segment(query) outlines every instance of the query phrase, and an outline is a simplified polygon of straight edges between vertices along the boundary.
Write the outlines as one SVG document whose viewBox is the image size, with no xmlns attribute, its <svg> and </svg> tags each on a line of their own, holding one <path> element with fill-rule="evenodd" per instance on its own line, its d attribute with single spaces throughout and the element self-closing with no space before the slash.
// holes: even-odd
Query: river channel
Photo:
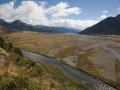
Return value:
<svg viewBox="0 0 120 90">
<path fill-rule="evenodd" d="M 68 76 L 75 80 L 76 80 L 89 88 L 91 89 L 89 90 L 117 90 L 117 89 L 107 84 L 102 81 L 101 81 L 98 79 L 84 72 L 74 68 L 70 68 L 72 67 L 66 65 L 62 63 L 58 60 L 47 57 L 42 55 L 30 52 L 23 50 L 21 50 L 23 54 L 24 57 L 28 57 L 43 63 L 51 65 L 56 67 L 60 69 Z"/>
</svg>

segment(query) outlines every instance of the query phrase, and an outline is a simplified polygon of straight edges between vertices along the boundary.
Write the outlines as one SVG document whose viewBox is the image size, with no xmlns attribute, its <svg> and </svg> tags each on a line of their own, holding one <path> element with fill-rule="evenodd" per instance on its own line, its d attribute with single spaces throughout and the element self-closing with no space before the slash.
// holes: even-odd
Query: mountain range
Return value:
<svg viewBox="0 0 120 90">
<path fill-rule="evenodd" d="M 10 23 L 11 22 L 6 22 L 5 20 L 1 19 L 0 20 L 0 33 L 10 33 L 20 31 L 26 31 L 41 32 L 56 33 L 76 33 L 88 35 L 93 35 L 104 34 L 109 35 L 111 34 L 120 35 L 120 14 L 115 17 L 109 17 L 92 26 L 85 29 L 85 30 L 78 32 L 80 31 L 72 28 L 58 27 L 51 26 L 37 25 L 33 25 L 25 23 L 19 20 L 16 20 Z"/>
<path fill-rule="evenodd" d="M 92 35 L 105 34 L 110 35 L 111 34 L 120 35 L 120 14 L 115 17 L 109 17 L 92 26 L 87 28 L 84 30 L 80 32 L 79 33 L 79 34 Z"/>
<path fill-rule="evenodd" d="M 0 32 L 7 33 L 15 32 L 20 31 L 28 31 L 41 32 L 56 33 L 77 33 L 80 31 L 75 29 L 70 28 L 60 27 L 49 26 L 39 25 L 33 25 L 25 23 L 19 20 L 16 20 L 10 23 L 5 21 L 6 20 L 0 19 Z"/>
</svg>

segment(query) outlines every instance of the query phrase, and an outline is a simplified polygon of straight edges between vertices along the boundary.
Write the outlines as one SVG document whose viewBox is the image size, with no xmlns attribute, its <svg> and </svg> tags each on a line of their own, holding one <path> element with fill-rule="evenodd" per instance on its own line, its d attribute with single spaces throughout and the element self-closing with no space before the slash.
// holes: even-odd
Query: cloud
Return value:
<svg viewBox="0 0 120 90">
<path fill-rule="evenodd" d="M 77 15 L 79 14 L 83 11 L 80 8 L 76 7 L 70 7 L 70 5 L 69 4 L 65 2 L 61 2 L 56 5 L 47 7 L 46 8 L 47 2 L 42 2 L 38 1 L 38 2 L 30 0 L 28 1 L 22 1 L 20 5 L 17 7 L 15 7 L 15 3 L 17 2 L 13 1 L 9 2 L 10 3 L 2 4 L 0 6 L 0 18 L 4 19 L 5 20 L 10 22 L 18 19 L 30 24 L 36 25 L 40 25 L 41 23 L 41 25 L 56 26 L 61 26 L 65 27 L 78 29 L 82 30 L 99 22 L 100 21 L 88 20 L 80 20 L 68 19 L 65 17 L 72 14 Z M 47 17 L 50 16 L 49 18 Z M 64 20 L 63 18 L 64 16 Z"/>
<path fill-rule="evenodd" d="M 12 16 L 13 12 L 14 14 L 14 8 L 13 10 L 14 6 L 14 3 L 16 2 L 12 1 L 10 3 L 6 4 L 4 4 L 0 5 L 0 10 L 1 8 L 0 13 L 0 17 L 5 18 L 13 17 Z"/>
<path fill-rule="evenodd" d="M 80 8 L 76 7 L 71 8 L 67 8 L 70 6 L 65 2 L 66 3 L 61 2 L 55 6 L 51 6 L 47 11 L 47 13 L 52 14 L 53 19 L 55 17 L 63 17 L 67 16 L 71 14 L 76 14 L 76 15 L 81 13 L 82 12 Z"/>
<path fill-rule="evenodd" d="M 101 12 L 104 14 L 108 13 L 108 11 L 104 10 L 106 11 Z"/>
<path fill-rule="evenodd" d="M 119 15 L 120 13 L 120 7 L 116 9 L 118 10 L 116 11 L 119 11 Z"/>
<path fill-rule="evenodd" d="M 116 9 L 118 10 L 116 11 L 120 11 L 120 7 Z"/>
<path fill-rule="evenodd" d="M 12 2 L 1 5 L 0 6 L 1 10 L 0 15 L 1 18 L 11 21 L 14 20 L 19 19 L 23 21 L 34 23 L 38 24 L 36 23 L 40 21 L 43 22 L 39 24 L 47 24 L 47 19 L 45 15 L 45 10 L 44 5 L 46 4 L 42 2 L 40 3 L 39 1 L 39 4 L 33 1 L 23 1 L 20 3 L 22 4 L 15 8 L 14 7 L 15 2 L 13 0 Z"/>
<path fill-rule="evenodd" d="M 116 17 L 114 15 L 110 14 L 109 17 Z"/>
<path fill-rule="evenodd" d="M 74 28 L 77 29 L 82 30 L 95 24 L 99 22 L 100 21 L 88 20 L 81 20 L 67 19 L 57 19 L 59 20 L 54 20 L 50 22 L 50 25 L 57 26 L 62 26 L 70 28 Z"/>
<path fill-rule="evenodd" d="M 108 18 L 107 17 L 107 16 L 105 14 L 100 17 L 102 19 Z"/>
<path fill-rule="evenodd" d="M 98 20 L 102 20 L 108 17 L 107 16 L 107 15 L 104 14 L 102 15 L 98 18 Z"/>
</svg>

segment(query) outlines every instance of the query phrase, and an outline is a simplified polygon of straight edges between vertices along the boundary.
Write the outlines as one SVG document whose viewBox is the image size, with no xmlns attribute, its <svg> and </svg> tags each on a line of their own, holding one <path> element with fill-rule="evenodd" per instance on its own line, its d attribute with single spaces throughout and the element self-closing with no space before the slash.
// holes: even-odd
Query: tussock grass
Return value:
<svg viewBox="0 0 120 90">
<path fill-rule="evenodd" d="M 98 48 L 100 48 L 98 44 L 103 43 L 103 44 L 108 40 L 110 42 L 111 42 L 111 40 L 104 38 L 93 37 L 85 36 L 76 36 L 66 35 L 54 34 L 50 34 L 32 33 L 11 33 L 13 34 L 9 34 L 3 35 L 4 39 L 8 40 L 8 39 L 12 42 L 14 47 L 18 47 L 33 52 L 41 54 L 55 58 L 59 58 L 62 62 L 68 65 L 71 65 L 65 61 L 64 58 L 69 58 L 69 56 L 73 56 L 73 58 L 70 57 L 71 61 L 76 64 L 78 65 L 74 67 L 78 69 L 79 69 L 88 73 L 110 84 L 116 86 L 116 82 L 111 82 L 113 81 L 106 79 L 107 75 L 105 75 L 102 73 L 101 72 L 105 70 L 106 72 L 107 70 L 108 69 L 104 69 L 104 64 L 103 67 L 101 63 L 101 67 L 99 67 L 100 65 L 98 64 L 94 64 L 96 63 L 91 60 L 92 56 L 94 57 L 95 56 L 90 53 L 95 54 L 95 50 L 96 52 Z M 88 50 L 90 49 L 94 49 L 93 53 L 90 51 Z M 109 44 L 108 47 L 112 46 L 113 45 Z M 99 52 L 98 50 L 98 54 L 100 54 Z M 74 57 L 75 55 L 75 59 L 73 59 Z M 116 45 L 115 48 L 113 49 L 116 49 Z M 106 55 L 108 53 L 107 51 Z M 99 58 L 101 58 L 100 56 Z"/>
<path fill-rule="evenodd" d="M 59 69 L 52 66 L 47 65 L 36 61 L 29 58 L 23 57 L 22 53 L 21 53 L 20 49 L 12 47 L 12 43 L 9 43 L 5 44 L 3 40 L 3 39 L 0 38 L 1 44 L 5 50 L 2 51 L 8 51 L 6 52 L 10 55 L 5 55 L 5 63 L 4 65 L 0 65 L 0 90 L 88 90 L 87 88 L 76 81 L 75 81 L 67 76 L 60 70 Z"/>
<path fill-rule="evenodd" d="M 9 60 L 6 65 L 8 66 L 4 66 L 1 68 L 4 68 L 4 71 L 1 71 L 0 76 L 0 90 L 32 90 L 87 90 L 87 88 L 65 75 L 64 74 L 62 71 L 54 67 L 47 65 L 44 64 L 33 60 L 29 58 L 17 58 L 17 55 L 13 56 L 11 56 L 15 54 L 12 53 L 9 57 Z"/>
</svg>

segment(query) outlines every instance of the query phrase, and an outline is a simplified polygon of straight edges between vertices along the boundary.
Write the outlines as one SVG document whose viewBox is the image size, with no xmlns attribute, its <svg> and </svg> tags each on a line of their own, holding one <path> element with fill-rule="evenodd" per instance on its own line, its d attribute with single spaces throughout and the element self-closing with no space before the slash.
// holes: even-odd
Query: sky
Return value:
<svg viewBox="0 0 120 90">
<path fill-rule="evenodd" d="M 108 17 L 114 17 L 119 14 L 120 14 L 120 0 L 0 0 L 0 18 L 6 20 L 7 22 L 11 22 L 18 19 L 26 23 L 35 25 L 39 25 L 56 26 L 63 27 L 72 28 L 80 30 L 84 30 L 84 29 L 93 25 Z"/>
</svg>

